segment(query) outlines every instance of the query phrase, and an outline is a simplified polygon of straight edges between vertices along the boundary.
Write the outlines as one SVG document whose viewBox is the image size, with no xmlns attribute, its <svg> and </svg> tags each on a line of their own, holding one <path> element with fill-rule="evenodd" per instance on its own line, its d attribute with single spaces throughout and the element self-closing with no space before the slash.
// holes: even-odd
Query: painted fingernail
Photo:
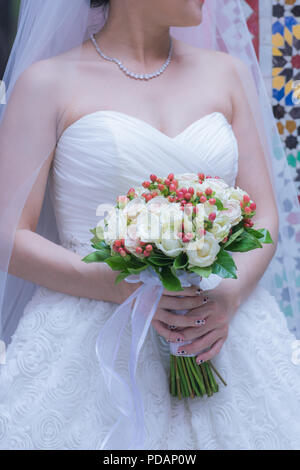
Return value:
<svg viewBox="0 0 300 470">
<path fill-rule="evenodd" d="M 197 326 L 205 325 L 206 321 L 201 319 L 202 320 L 196 320 L 195 323 Z"/>
<path fill-rule="evenodd" d="M 177 338 L 176 342 L 177 341 L 178 342 L 182 342 L 185 340 L 181 338 Z"/>
<path fill-rule="evenodd" d="M 203 304 L 207 303 L 209 299 L 207 298 L 209 297 L 205 297 L 203 300 Z"/>
<path fill-rule="evenodd" d="M 200 296 L 203 292 L 203 290 L 199 288 L 198 290 L 197 288 L 196 294 Z"/>
<path fill-rule="evenodd" d="M 201 359 L 199 360 L 197 360 L 197 364 L 202 364 L 203 362 L 203 360 Z"/>
<path fill-rule="evenodd" d="M 178 354 L 186 354 L 186 351 L 182 350 L 178 351 Z"/>
</svg>

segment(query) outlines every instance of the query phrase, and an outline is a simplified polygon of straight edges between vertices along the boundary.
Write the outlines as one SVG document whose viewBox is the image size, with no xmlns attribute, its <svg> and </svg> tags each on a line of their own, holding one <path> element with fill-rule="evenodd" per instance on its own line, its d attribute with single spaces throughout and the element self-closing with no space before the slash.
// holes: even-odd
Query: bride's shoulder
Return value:
<svg viewBox="0 0 300 470">
<path fill-rule="evenodd" d="M 19 76 L 16 82 L 15 89 L 17 90 L 21 90 L 25 93 L 32 93 L 35 95 L 45 95 L 48 99 L 51 95 L 53 99 L 61 93 L 59 92 L 66 88 L 66 85 L 72 77 L 81 59 L 81 48 L 75 48 L 61 54 L 45 59 L 36 61 L 25 69 Z"/>
<path fill-rule="evenodd" d="M 185 65 L 197 66 L 203 71 L 203 67 L 210 68 L 215 71 L 232 74 L 237 70 L 244 69 L 246 68 L 245 64 L 239 59 L 226 52 L 202 48 L 195 46 L 176 40 L 176 49 L 178 57 L 185 62 Z"/>
</svg>

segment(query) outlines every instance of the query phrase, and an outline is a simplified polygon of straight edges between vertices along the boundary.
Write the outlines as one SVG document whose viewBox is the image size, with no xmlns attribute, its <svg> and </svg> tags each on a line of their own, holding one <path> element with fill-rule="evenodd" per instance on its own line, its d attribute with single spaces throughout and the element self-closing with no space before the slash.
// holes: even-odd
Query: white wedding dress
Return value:
<svg viewBox="0 0 300 470">
<path fill-rule="evenodd" d="M 170 396 L 168 382 L 169 346 L 151 327 L 140 354 L 137 372 L 137 382 L 143 398 L 145 413 L 146 441 L 145 448 L 149 450 L 216 449 L 300 449 L 300 367 L 292 363 L 292 345 L 295 339 L 288 330 L 286 321 L 275 300 L 263 287 L 257 286 L 246 302 L 240 307 L 232 321 L 228 340 L 214 362 L 228 383 L 227 389 L 220 384 L 220 392 L 210 398 L 202 398 L 179 400 Z M 96 357 L 95 346 L 98 333 L 116 308 L 115 304 L 68 296 L 40 287 L 27 306 L 7 352 L 6 365 L 0 367 L 0 449 L 99 449 L 111 424 L 110 398 L 104 385 L 101 365 Z M 151 172 L 161 175 L 202 171 L 208 174 L 222 176 L 230 186 L 235 183 L 238 167 L 238 147 L 232 128 L 222 113 L 216 112 L 207 115 L 195 122 L 173 139 L 140 119 L 116 111 L 100 111 L 85 116 L 70 126 L 60 138 L 51 172 L 51 188 L 58 226 L 62 245 L 83 255 L 91 251 L 89 229 L 97 225 L 96 207 L 101 203 L 112 203 L 118 195 L 145 180 Z M 130 336 L 127 343 L 121 345 L 127 359 Z"/>
</svg>

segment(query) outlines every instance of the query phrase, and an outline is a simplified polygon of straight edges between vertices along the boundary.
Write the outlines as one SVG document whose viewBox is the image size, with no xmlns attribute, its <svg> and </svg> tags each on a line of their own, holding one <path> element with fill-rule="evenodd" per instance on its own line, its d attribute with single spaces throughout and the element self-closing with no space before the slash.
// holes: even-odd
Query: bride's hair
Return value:
<svg viewBox="0 0 300 470">
<path fill-rule="evenodd" d="M 109 0 L 91 0 L 91 7 L 95 7 L 106 6 L 109 4 Z"/>
</svg>

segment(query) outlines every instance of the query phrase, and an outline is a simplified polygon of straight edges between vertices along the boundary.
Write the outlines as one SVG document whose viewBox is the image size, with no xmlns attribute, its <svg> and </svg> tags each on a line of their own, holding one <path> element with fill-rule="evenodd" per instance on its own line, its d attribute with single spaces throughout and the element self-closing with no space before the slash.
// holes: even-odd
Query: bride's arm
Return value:
<svg viewBox="0 0 300 470">
<path fill-rule="evenodd" d="M 238 167 L 237 186 L 248 192 L 257 205 L 256 215 L 253 220 L 258 228 L 267 228 L 270 232 L 275 244 L 263 245 L 263 248 L 245 253 L 235 253 L 234 257 L 237 267 L 238 279 L 224 279 L 216 289 L 207 292 L 209 300 L 207 304 L 196 310 L 207 321 L 201 332 L 201 337 L 185 348 L 186 353 L 196 353 L 211 346 L 211 350 L 198 356 L 198 360 L 208 360 L 218 354 L 227 338 L 230 320 L 240 306 L 254 289 L 266 270 L 275 252 L 278 236 L 278 215 L 277 208 L 264 152 L 258 132 L 255 118 L 252 114 L 245 91 L 253 88 L 249 73 L 243 64 L 234 62 L 227 73 L 227 79 L 232 91 L 232 104 L 233 116 L 232 127 L 238 143 L 239 156 Z M 187 329 L 182 333 L 186 339 L 190 339 L 189 335 L 193 333 L 191 329 Z M 240 80 L 240 76 L 245 77 L 244 87 Z M 188 313 L 195 314 L 195 310 Z"/>
</svg>

